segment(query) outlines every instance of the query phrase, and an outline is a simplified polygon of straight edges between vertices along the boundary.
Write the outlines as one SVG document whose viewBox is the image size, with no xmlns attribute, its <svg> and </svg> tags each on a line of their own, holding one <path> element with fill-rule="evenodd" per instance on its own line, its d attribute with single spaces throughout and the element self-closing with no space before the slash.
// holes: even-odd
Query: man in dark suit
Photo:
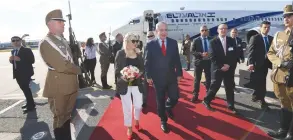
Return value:
<svg viewBox="0 0 293 140">
<path fill-rule="evenodd" d="M 174 117 L 172 110 L 173 107 L 177 104 L 179 96 L 178 82 L 182 79 L 182 68 L 179 54 L 177 41 L 167 37 L 168 34 L 167 29 L 167 24 L 164 22 L 160 22 L 156 24 L 156 31 L 158 38 L 148 42 L 146 46 L 145 53 L 145 73 L 147 77 L 147 81 L 149 84 L 153 84 L 156 92 L 156 96 L 157 104 L 158 114 L 161 119 L 161 128 L 165 133 L 169 131 L 167 126 L 167 122 L 168 118 L 166 112 L 170 118 Z M 165 102 L 165 97 L 166 91 L 168 98 Z"/>
<path fill-rule="evenodd" d="M 11 38 L 12 45 L 15 49 L 11 50 L 11 55 L 9 59 L 10 62 L 13 66 L 13 79 L 16 79 L 17 82 L 24 94 L 26 99 L 26 104 L 22 105 L 23 113 L 26 113 L 35 109 L 35 105 L 31 90 L 29 86 L 31 80 L 31 76 L 34 75 L 33 67 L 32 65 L 35 61 L 34 56 L 31 50 L 32 49 L 22 47 L 21 44 L 21 38 L 17 36 L 15 36 Z"/>
<path fill-rule="evenodd" d="M 206 25 L 203 25 L 200 29 L 201 36 L 197 38 L 193 41 L 191 49 L 191 53 L 195 56 L 193 57 L 194 65 L 194 77 L 196 77 L 194 80 L 194 86 L 193 97 L 190 102 L 194 102 L 198 99 L 200 87 L 200 83 L 202 75 L 203 70 L 204 70 L 206 81 L 205 85 L 207 90 L 209 89 L 211 81 L 211 72 L 210 70 L 211 66 L 211 62 L 208 56 L 208 50 L 210 37 L 209 39 L 208 34 L 208 29 Z"/>
<path fill-rule="evenodd" d="M 244 63 L 245 60 L 244 55 L 242 44 L 242 40 L 238 37 L 236 36 L 238 36 L 238 32 L 237 28 L 232 28 L 230 34 L 230 35 L 235 41 L 237 52 L 238 53 L 237 56 L 237 61 L 240 65 L 240 63 Z M 234 79 L 233 82 L 234 91 L 239 92 L 235 87 L 236 85 Z M 234 76 L 235 74 L 235 70 L 237 66 L 237 65 L 236 63 L 234 70 Z"/>
<path fill-rule="evenodd" d="M 265 101 L 266 89 L 266 79 L 268 71 L 268 68 L 272 68 L 272 63 L 268 60 L 267 55 L 266 55 L 270 47 L 273 37 L 268 35 L 270 28 L 271 23 L 267 21 L 264 21 L 261 23 L 260 34 L 255 35 L 250 38 L 248 50 L 248 60 L 247 62 L 249 67 L 248 69 L 252 72 L 250 78 L 251 76 L 251 82 L 255 85 L 257 84 L 257 86 L 254 86 L 254 91 L 252 97 L 252 101 L 257 102 L 255 101 L 260 101 L 262 110 L 263 109 L 268 109 L 268 105 Z"/>
<path fill-rule="evenodd" d="M 221 86 L 222 80 L 224 83 L 225 89 L 228 106 L 228 109 L 232 111 L 233 113 L 237 113 L 236 112 L 234 105 L 234 88 L 230 85 L 232 85 L 234 80 L 233 77 L 237 61 L 237 53 L 235 41 L 230 37 L 226 36 L 228 28 L 226 24 L 220 24 L 218 27 L 218 31 L 219 35 L 210 41 L 209 55 L 211 60 L 211 75 L 212 81 L 206 97 L 204 99 L 202 103 L 204 104 L 207 109 L 212 111 L 214 110 L 210 105 L 210 103 L 214 98 L 216 94 Z"/>
<path fill-rule="evenodd" d="M 122 34 L 118 33 L 115 38 L 116 40 L 116 41 L 112 48 L 112 52 L 115 59 L 116 57 L 116 55 L 118 51 L 122 49 L 123 43 L 123 38 Z M 117 81 L 117 76 L 115 73 L 115 85 Z M 120 97 L 118 95 L 120 94 L 116 94 L 116 96 Z"/>
</svg>

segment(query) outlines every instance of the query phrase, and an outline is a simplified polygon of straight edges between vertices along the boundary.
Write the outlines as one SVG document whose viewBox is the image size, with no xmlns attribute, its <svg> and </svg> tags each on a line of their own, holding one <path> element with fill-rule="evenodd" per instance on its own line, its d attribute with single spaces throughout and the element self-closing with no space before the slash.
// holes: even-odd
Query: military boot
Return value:
<svg viewBox="0 0 293 140">
<path fill-rule="evenodd" d="M 63 131 L 63 140 L 72 140 L 71 135 L 71 131 L 70 124 L 71 120 L 70 119 L 68 120 L 64 123 L 62 127 Z"/>
<path fill-rule="evenodd" d="M 64 140 L 63 137 L 63 128 L 57 128 L 52 131 L 54 131 L 55 139 L 56 140 Z"/>
<path fill-rule="evenodd" d="M 101 77 L 101 80 L 103 88 L 104 89 L 111 89 L 112 87 L 113 86 L 109 86 L 107 83 L 107 78 L 108 77 L 105 76 Z"/>
<path fill-rule="evenodd" d="M 281 117 L 280 120 L 280 129 L 276 132 L 268 132 L 268 135 L 274 138 L 284 138 L 286 137 L 291 124 L 292 116 L 292 112 L 282 108 L 281 110 L 280 117 Z"/>
</svg>

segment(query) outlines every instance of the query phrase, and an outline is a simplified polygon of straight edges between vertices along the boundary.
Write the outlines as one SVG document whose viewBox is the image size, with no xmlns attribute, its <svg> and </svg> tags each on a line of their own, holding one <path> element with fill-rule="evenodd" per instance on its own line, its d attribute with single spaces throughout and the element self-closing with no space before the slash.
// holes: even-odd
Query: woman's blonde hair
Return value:
<svg viewBox="0 0 293 140">
<path fill-rule="evenodd" d="M 127 46 L 129 42 L 130 44 L 132 40 L 138 40 L 138 36 L 135 34 L 131 32 L 128 32 L 125 36 L 123 40 L 123 48 L 127 56 L 131 53 L 136 52 L 134 48 L 133 52 L 128 50 L 127 51 Z"/>
</svg>

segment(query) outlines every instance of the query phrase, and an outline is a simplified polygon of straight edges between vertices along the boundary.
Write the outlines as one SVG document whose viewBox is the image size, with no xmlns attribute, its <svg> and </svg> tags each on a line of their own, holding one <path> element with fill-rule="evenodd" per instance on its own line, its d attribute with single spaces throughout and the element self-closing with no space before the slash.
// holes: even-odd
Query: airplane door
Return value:
<svg viewBox="0 0 293 140">
<path fill-rule="evenodd" d="M 153 31 L 154 29 L 154 14 L 153 10 L 146 10 L 145 12 L 144 10 L 143 17 L 143 21 L 142 19 L 143 23 L 143 32 L 146 33 L 149 31 Z"/>
</svg>

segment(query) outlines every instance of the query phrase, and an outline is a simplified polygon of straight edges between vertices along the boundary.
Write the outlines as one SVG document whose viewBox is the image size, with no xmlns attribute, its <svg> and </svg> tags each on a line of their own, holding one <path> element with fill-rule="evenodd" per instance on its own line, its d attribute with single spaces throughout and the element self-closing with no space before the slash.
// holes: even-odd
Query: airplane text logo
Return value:
<svg viewBox="0 0 293 140">
<path fill-rule="evenodd" d="M 203 17 L 215 17 L 215 12 L 211 12 L 201 13 L 197 12 L 193 12 L 191 13 L 167 13 L 166 16 L 168 18 L 188 18 Z"/>
</svg>

